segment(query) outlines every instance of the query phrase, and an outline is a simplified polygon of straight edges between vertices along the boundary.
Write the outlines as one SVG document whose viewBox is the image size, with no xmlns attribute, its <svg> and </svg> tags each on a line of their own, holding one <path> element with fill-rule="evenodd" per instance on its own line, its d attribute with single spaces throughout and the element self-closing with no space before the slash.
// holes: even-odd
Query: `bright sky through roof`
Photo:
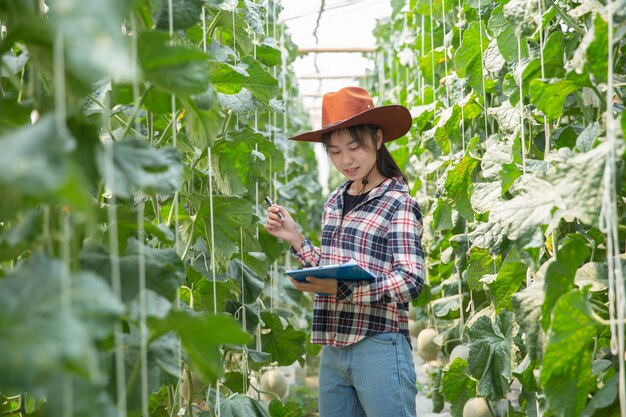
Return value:
<svg viewBox="0 0 626 417">
<path fill-rule="evenodd" d="M 314 34 L 322 1 L 282 0 L 283 10 L 279 18 L 287 24 L 293 42 L 300 48 L 375 48 L 375 39 L 372 33 L 377 19 L 390 17 L 391 11 L 391 0 L 326 0 L 317 31 L 317 41 Z M 309 113 L 312 127 L 316 129 L 321 127 L 321 97 L 323 93 L 334 91 L 346 86 L 359 84 L 358 76 L 363 75 L 366 69 L 371 69 L 372 63 L 360 53 L 308 53 L 297 58 L 293 65 L 298 81 L 298 85 L 302 100 Z M 325 193 L 328 192 L 328 160 L 323 149 L 319 145 L 315 148 L 319 165 L 319 179 Z M 332 77 L 347 76 L 347 78 L 314 78 L 319 77 Z"/>
</svg>

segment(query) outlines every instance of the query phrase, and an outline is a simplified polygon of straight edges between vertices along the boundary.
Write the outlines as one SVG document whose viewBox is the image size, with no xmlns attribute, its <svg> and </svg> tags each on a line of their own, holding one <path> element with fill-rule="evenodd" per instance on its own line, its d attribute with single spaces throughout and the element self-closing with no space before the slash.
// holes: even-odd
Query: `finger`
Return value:
<svg viewBox="0 0 626 417">
<path fill-rule="evenodd" d="M 268 213 L 271 218 L 275 220 L 279 220 L 281 221 L 283 220 L 280 215 L 280 211 L 278 210 L 270 210 L 272 209 L 268 210 Z"/>
</svg>

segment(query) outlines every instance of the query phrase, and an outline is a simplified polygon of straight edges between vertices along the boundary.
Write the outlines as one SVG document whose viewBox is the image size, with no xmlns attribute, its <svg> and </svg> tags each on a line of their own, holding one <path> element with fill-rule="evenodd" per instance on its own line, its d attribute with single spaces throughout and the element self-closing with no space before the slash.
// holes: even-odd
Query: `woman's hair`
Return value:
<svg viewBox="0 0 626 417">
<path fill-rule="evenodd" d="M 407 179 L 389 152 L 384 143 L 382 143 L 380 148 L 376 152 L 376 164 L 377 168 L 382 175 L 388 178 L 401 177 L 406 184 L 408 184 Z M 345 128 L 339 130 L 347 131 L 355 142 L 369 149 L 376 149 L 376 134 L 378 129 L 376 126 L 364 124 Z M 330 140 L 332 133 L 337 131 L 326 132 L 322 136 L 322 142 L 326 149 Z"/>
</svg>

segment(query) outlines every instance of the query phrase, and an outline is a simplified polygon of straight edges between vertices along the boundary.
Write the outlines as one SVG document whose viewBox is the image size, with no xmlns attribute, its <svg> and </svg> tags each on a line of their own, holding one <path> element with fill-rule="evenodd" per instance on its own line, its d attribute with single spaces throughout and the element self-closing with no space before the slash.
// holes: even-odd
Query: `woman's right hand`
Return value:
<svg viewBox="0 0 626 417">
<path fill-rule="evenodd" d="M 275 204 L 268 208 L 268 215 L 265 227 L 266 231 L 272 235 L 287 242 L 297 251 L 302 247 L 303 237 L 298 231 L 296 223 L 287 211 L 281 206 Z M 282 214 L 282 220 L 281 218 L 278 213 Z"/>
</svg>

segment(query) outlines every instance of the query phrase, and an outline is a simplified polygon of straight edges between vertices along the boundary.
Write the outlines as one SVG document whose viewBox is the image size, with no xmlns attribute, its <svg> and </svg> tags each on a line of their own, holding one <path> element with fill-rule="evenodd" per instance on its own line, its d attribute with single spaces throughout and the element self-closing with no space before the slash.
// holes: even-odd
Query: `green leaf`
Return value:
<svg viewBox="0 0 626 417">
<path fill-rule="evenodd" d="M 105 77 L 110 77 L 115 80 L 132 80 L 132 63 L 129 43 L 121 30 L 126 18 L 129 7 L 129 2 L 122 0 L 113 0 L 105 2 L 97 0 L 71 0 L 63 1 L 55 0 L 50 3 L 50 9 L 49 13 L 58 31 L 62 30 L 64 42 L 64 49 L 67 56 L 66 68 L 86 83 L 90 83 Z"/>
<path fill-rule="evenodd" d="M 223 123 L 224 118 L 220 110 L 219 101 L 216 99 L 209 108 L 202 108 L 197 104 L 197 100 L 193 100 L 185 101 L 185 129 L 187 136 L 191 139 L 191 143 L 198 148 L 203 149 L 212 144 L 217 136 Z"/>
<path fill-rule="evenodd" d="M 195 48 L 170 45 L 169 34 L 162 32 L 143 32 L 139 35 L 138 44 L 138 57 L 145 79 L 154 85 L 167 92 L 182 98 L 187 98 L 194 94 L 201 94 L 207 91 L 210 85 L 208 62 L 207 64 L 208 55 Z"/>
<path fill-rule="evenodd" d="M 160 5 L 155 14 L 154 19 L 157 29 L 168 30 L 170 21 L 169 10 L 170 2 L 173 10 L 172 18 L 174 30 L 186 29 L 200 22 L 200 16 L 204 0 L 161 0 Z"/>
<path fill-rule="evenodd" d="M 506 236 L 506 231 L 499 223 L 483 222 L 479 222 L 475 228 L 468 235 L 469 240 L 473 243 L 473 245 L 479 248 L 488 249 L 490 253 L 497 253 L 501 244 Z"/>
<path fill-rule="evenodd" d="M 178 334 L 185 350 L 191 359 L 193 364 L 203 377 L 213 382 L 223 374 L 222 356 L 220 352 L 220 346 L 225 343 L 234 344 L 247 344 L 252 339 L 240 326 L 233 318 L 226 316 L 201 315 L 190 311 L 176 310 L 170 312 L 166 318 L 160 319 L 149 318 L 148 322 L 151 333 L 150 338 L 153 340 L 167 333 L 172 331 Z"/>
<path fill-rule="evenodd" d="M 454 294 L 446 297 L 439 298 L 431 303 L 433 310 L 434 315 L 439 318 L 450 319 L 455 319 L 459 317 L 460 302 L 461 298 L 458 294 Z"/>
<path fill-rule="evenodd" d="M 255 180 L 270 181 L 269 164 L 271 160 L 272 172 L 282 172 L 284 168 L 284 156 L 274 143 L 268 140 L 261 134 L 248 129 L 245 129 L 239 132 L 227 135 L 227 139 L 218 141 L 212 150 L 213 166 L 216 171 L 216 185 L 222 193 L 230 195 L 244 195 L 250 188 L 254 188 Z"/>
<path fill-rule="evenodd" d="M 22 194 L 35 196 L 52 192 L 58 190 L 67 178 L 69 168 L 67 156 L 75 145 L 73 138 L 57 133 L 54 119 L 52 115 L 47 115 L 31 126 L 26 126 L 14 131 L 8 131 L 4 136 L 0 137 L 0 146 L 3 150 L 0 154 L 0 183 L 17 188 Z"/>
<path fill-rule="evenodd" d="M 502 168 L 503 164 L 512 162 L 512 146 L 510 142 L 503 140 L 498 136 L 489 139 L 485 145 L 486 149 L 481 161 L 481 166 L 482 176 L 486 179 L 494 180 L 499 178 L 498 175 Z"/>
<path fill-rule="evenodd" d="M 256 34 L 261 35 L 265 35 L 265 27 L 264 23 L 266 18 L 267 11 L 263 4 L 257 4 L 250 0 L 245 0 L 243 4 L 245 6 L 243 11 L 245 19 L 250 27 Z M 272 17 L 267 16 L 268 20 Z M 258 48 L 257 53 L 258 55 Z"/>
<path fill-rule="evenodd" d="M 510 309 L 511 305 L 511 300 L 513 296 L 519 289 L 521 285 L 525 280 L 528 267 L 522 262 L 514 246 L 507 255 L 502 266 L 498 272 L 497 276 L 494 282 L 488 285 L 493 295 L 496 309 L 498 310 L 503 308 Z"/>
<path fill-rule="evenodd" d="M 546 116 L 549 122 L 554 121 L 562 115 L 564 103 L 568 95 L 578 90 L 584 86 L 590 87 L 589 81 L 582 76 L 570 75 L 575 73 L 569 73 L 566 79 L 553 79 L 546 81 L 536 79 L 531 81 L 530 86 L 531 103 L 537 106 Z"/>
<path fill-rule="evenodd" d="M 451 402 L 451 414 L 455 417 L 461 417 L 463 414 L 463 408 L 467 400 L 476 395 L 476 381 L 469 377 L 467 368 L 468 364 L 463 359 L 458 359 L 449 365 L 448 369 L 443 371 L 441 383 L 442 387 L 442 391 L 447 401 Z"/>
<path fill-rule="evenodd" d="M 200 208 L 197 214 L 196 233 L 201 236 L 210 244 L 211 240 L 211 218 L 213 218 L 214 236 L 215 246 L 214 250 L 218 266 L 218 270 L 225 270 L 229 264 L 230 257 L 235 253 L 239 251 L 240 237 L 240 227 L 247 228 L 252 224 L 253 216 L 253 210 L 250 201 L 235 197 L 213 196 L 213 212 L 211 212 L 210 201 L 208 196 L 197 195 L 189 198 L 193 199 Z"/>
<path fill-rule="evenodd" d="M 265 311 L 260 314 L 264 324 L 263 328 L 270 330 L 269 333 L 262 333 L 262 343 L 263 351 L 272 354 L 272 362 L 277 362 L 279 366 L 289 366 L 298 360 L 303 365 L 303 356 L 305 352 L 306 340 L 306 333 L 303 331 L 296 330 L 289 324 L 283 326 L 280 318 L 277 314 Z"/>
<path fill-rule="evenodd" d="M 454 59 L 457 75 L 461 78 L 466 78 L 469 85 L 477 92 L 481 94 L 485 91 L 490 91 L 495 88 L 497 82 L 488 78 L 483 65 L 483 53 L 489 47 L 489 42 L 483 22 L 479 23 L 475 21 L 469 24 L 468 29 L 463 32 L 463 37 L 461 45 L 456 51 Z"/>
<path fill-rule="evenodd" d="M 148 194 L 156 193 L 165 195 L 173 193 L 179 188 L 183 178 L 183 168 L 182 159 L 179 153 L 175 148 L 169 147 L 158 149 L 152 148 L 144 141 L 137 139 L 131 139 L 113 143 L 112 148 L 113 167 L 111 166 L 110 157 L 106 148 L 100 149 L 97 160 L 102 177 L 107 179 L 107 184 L 116 195 L 127 198 L 131 197 L 134 191 L 141 190 Z"/>
<path fill-rule="evenodd" d="M 453 228 L 452 217 L 452 209 L 443 199 L 439 198 L 436 202 L 436 205 L 433 211 L 433 218 L 434 228 L 437 230 L 448 230 Z"/>
<path fill-rule="evenodd" d="M 242 263 L 240 259 L 233 259 L 230 264 L 227 273 L 228 276 L 238 282 L 239 286 L 242 290 L 243 303 L 253 303 L 258 297 L 262 291 L 265 285 L 264 280 L 260 277 L 246 265 Z"/>
<path fill-rule="evenodd" d="M 528 36 L 535 31 L 535 21 L 533 17 L 538 14 L 538 6 L 536 2 L 525 0 L 511 0 L 503 6 L 503 13 L 509 24 L 518 38 Z"/>
<path fill-rule="evenodd" d="M 16 213 L 19 216 L 14 224 L 6 223 L 0 229 L 0 260 L 10 260 L 15 259 L 30 247 L 36 240 L 40 236 L 42 224 L 43 211 L 38 208 L 29 210 L 21 210 Z"/>
<path fill-rule="evenodd" d="M 248 56 L 236 65 L 232 65 L 224 63 L 213 63 L 211 66 L 211 79 L 217 92 L 228 95 L 233 95 L 239 93 L 244 87 L 251 92 L 254 97 L 260 101 L 266 106 L 269 106 L 270 99 L 274 97 L 277 93 L 278 81 L 262 68 L 259 62 L 250 56 Z"/>
<path fill-rule="evenodd" d="M 242 394 L 236 394 L 228 398 L 220 398 L 220 411 L 222 417 L 271 417 L 260 402 Z"/>
<path fill-rule="evenodd" d="M 543 280 L 535 280 L 531 285 L 516 294 L 513 295 L 512 304 L 515 310 L 516 316 L 521 327 L 525 334 L 525 345 L 528 351 L 530 358 L 537 362 L 541 361 L 543 354 L 543 347 L 544 333 L 541 324 L 542 307 L 545 296 L 543 289 Z"/>
<path fill-rule="evenodd" d="M 568 417 L 578 416 L 585 407 L 592 382 L 590 349 L 595 335 L 600 326 L 594 319 L 591 305 L 586 294 L 576 290 L 572 290 L 560 298 L 554 307 L 552 324 L 548 333 L 545 353 L 540 380 L 543 387 L 550 410 L 557 415 Z"/>
<path fill-rule="evenodd" d="M 178 287 L 184 282 L 184 270 L 183 263 L 173 249 L 158 249 L 145 246 L 143 250 L 145 261 L 146 287 L 170 301 L 175 301 Z M 119 259 L 120 274 L 122 286 L 122 297 L 125 302 L 132 301 L 139 293 L 139 256 L 141 243 L 131 238 L 128 244 L 126 251 Z M 110 256 L 103 247 L 93 244 L 85 245 L 80 255 L 81 268 L 92 271 L 109 280 L 111 279 L 111 261 Z"/>
<path fill-rule="evenodd" d="M 540 58 L 532 60 L 524 67 L 523 74 L 523 83 L 525 90 L 531 81 L 538 78 L 556 78 L 564 76 L 563 61 L 565 42 L 565 38 L 562 32 L 555 30 L 546 40 L 542 51 L 543 57 L 543 77 L 542 74 L 542 62 Z"/>
<path fill-rule="evenodd" d="M 271 417 L 302 417 L 303 413 L 300 407 L 297 403 L 293 402 L 288 402 L 283 405 L 281 401 L 275 399 L 270 402 L 268 409 Z"/>
<path fill-rule="evenodd" d="M 71 384 L 72 402 L 71 407 L 73 416 L 78 417 L 88 417 L 93 416 L 93 410 L 97 408 L 99 417 L 116 417 L 118 412 L 108 390 L 107 384 L 103 382 L 97 383 L 90 379 L 77 375 L 73 375 L 71 379 Z M 41 409 L 30 414 L 34 416 L 51 417 L 62 415 L 68 409 L 67 402 L 63 401 L 69 393 L 65 389 L 65 385 L 68 381 L 67 374 L 58 374 L 47 383 L 43 389 L 45 392 L 45 402 L 41 405 Z"/>
<path fill-rule="evenodd" d="M 30 115 L 32 111 L 32 105 L 23 102 L 18 103 L 13 99 L 9 99 L 2 97 L 4 98 L 0 98 L 0 135 L 10 131 L 10 129 L 16 129 L 30 122 Z"/>
<path fill-rule="evenodd" d="M 469 359 L 469 369 L 472 375 L 479 380 L 477 394 L 491 400 L 503 399 L 509 389 L 509 384 L 508 380 L 511 376 L 511 352 L 513 335 L 513 322 L 511 313 L 502 309 L 493 323 L 488 316 L 481 316 L 468 328 L 466 333 L 469 337 L 470 354 Z"/>
<path fill-rule="evenodd" d="M 456 207 L 460 214 L 468 220 L 473 222 L 474 214 L 470 202 L 468 191 L 471 181 L 472 173 L 480 161 L 465 155 L 462 160 L 457 164 L 448 173 L 444 187 L 447 200 Z"/>
<path fill-rule="evenodd" d="M 473 209 L 476 213 L 484 213 L 489 211 L 497 201 L 499 201 L 502 193 L 501 186 L 499 181 L 493 181 L 491 182 L 485 182 L 475 183 L 470 201 Z"/>
<path fill-rule="evenodd" d="M 552 171 L 543 177 L 527 174 L 522 181 L 518 181 L 519 195 L 510 200 L 497 203 L 490 212 L 490 222 L 498 222 L 506 232 L 509 239 L 518 240 L 520 244 L 535 247 L 541 246 L 543 241 L 541 226 L 551 224 L 556 225 L 561 218 L 577 218 L 582 222 L 593 226 L 598 224 L 598 208 L 601 204 L 602 177 L 604 169 L 606 147 L 604 144 L 586 153 L 579 154 L 562 163 L 556 171 Z"/>
<path fill-rule="evenodd" d="M 498 47 L 498 49 L 507 62 L 516 62 L 518 58 L 517 39 L 513 28 L 504 16 L 503 7 L 502 5 L 498 5 L 491 13 L 488 23 L 488 28 L 494 36 Z"/>
<path fill-rule="evenodd" d="M 595 83 L 605 83 L 607 79 L 608 69 L 608 25 L 600 14 L 596 14 L 593 23 L 593 27 L 586 33 L 584 38 L 581 42 L 579 49 L 576 53 L 585 53 L 584 57 L 585 67 L 589 73 L 593 75 Z"/>
<path fill-rule="evenodd" d="M 260 62 L 269 67 L 272 67 L 281 64 L 282 60 L 281 52 L 278 45 L 275 44 L 275 42 L 271 42 L 271 38 L 266 38 L 261 44 L 257 45 L 256 50 L 256 57 Z"/>
<path fill-rule="evenodd" d="M 219 102 L 222 108 L 227 111 L 242 114 L 252 112 L 256 107 L 252 94 L 247 88 L 241 88 L 240 92 L 233 94 L 228 94 L 218 93 Z"/>
<path fill-rule="evenodd" d="M 590 251 L 585 238 L 582 235 L 572 234 L 567 236 L 566 240 L 562 247 L 557 249 L 556 258 L 549 259 L 543 266 L 545 269 L 545 287 L 544 285 L 545 297 L 542 312 L 542 326 L 547 329 L 550 322 L 552 309 L 555 305 L 561 296 L 571 290 L 574 286 L 574 278 L 577 270 L 589 255 Z"/>
<path fill-rule="evenodd" d="M 609 378 L 588 403 L 580 417 L 591 417 L 595 415 L 601 410 L 609 412 L 606 415 L 615 415 L 619 414 L 618 408 L 619 400 L 618 389 L 619 391 L 619 374 L 617 373 Z M 612 409 L 604 410 L 612 406 Z"/>
<path fill-rule="evenodd" d="M 468 27 L 463 33 L 463 37 L 460 47 L 456 50 L 454 58 L 456 72 L 459 77 L 465 78 L 471 70 L 471 68 L 480 68 L 481 62 L 481 55 L 488 46 L 489 43 L 483 23 L 471 22 Z M 471 66 L 477 62 L 479 66 Z"/>
<path fill-rule="evenodd" d="M 95 342 L 112 334 L 114 324 L 123 311 L 122 305 L 114 296 L 111 290 L 99 277 L 87 272 L 69 273 L 61 262 L 47 258 L 39 253 L 0 280 L 0 349 L 3 353 L 0 357 L 0 387 L 31 391 L 52 381 L 57 374 L 66 372 L 80 374 L 96 382 L 103 381 L 104 376 Z M 67 301 L 63 301 L 64 288 L 67 288 Z"/>
<path fill-rule="evenodd" d="M 522 118 L 521 120 L 520 114 L 522 110 L 519 105 L 513 106 L 507 99 L 498 107 L 494 107 L 488 108 L 487 113 L 496 117 L 498 121 L 498 126 L 503 133 L 510 135 L 515 135 L 521 128 Z"/>
<path fill-rule="evenodd" d="M 599 136 L 601 132 L 601 128 L 600 123 L 596 121 L 586 126 L 584 130 L 580 133 L 576 139 L 576 147 L 583 152 L 587 152 L 592 149 L 595 141 Z"/>
<path fill-rule="evenodd" d="M 482 249 L 477 246 L 472 246 L 469 252 L 469 256 L 467 268 L 467 278 L 470 289 L 475 290 L 481 288 L 482 286 L 479 281 L 484 275 L 497 273 L 496 272 L 500 266 L 501 260 L 500 256 L 494 257 L 485 249 Z"/>
</svg>

